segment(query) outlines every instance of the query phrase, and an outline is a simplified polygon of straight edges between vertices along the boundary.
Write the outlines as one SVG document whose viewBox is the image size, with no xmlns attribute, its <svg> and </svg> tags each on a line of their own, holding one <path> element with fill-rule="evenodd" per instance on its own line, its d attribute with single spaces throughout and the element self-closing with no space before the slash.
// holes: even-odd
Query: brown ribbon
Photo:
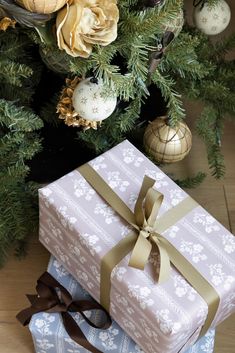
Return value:
<svg viewBox="0 0 235 353">
<path fill-rule="evenodd" d="M 199 205 L 190 197 L 186 198 L 176 206 L 165 212 L 162 216 L 157 218 L 158 212 L 163 200 L 163 195 L 153 188 L 155 180 L 145 176 L 143 182 L 135 207 L 134 214 L 93 168 L 88 163 L 78 168 L 79 173 L 85 178 L 96 191 L 119 215 L 133 227 L 133 231 L 123 239 L 115 246 L 102 258 L 100 272 L 101 276 L 100 283 L 100 303 L 108 312 L 110 305 L 111 277 L 111 273 L 114 268 L 128 253 L 132 252 L 129 264 L 131 266 L 143 270 L 152 250 L 153 246 L 157 247 L 160 257 L 160 264 L 157 270 L 158 274 L 158 282 L 162 282 L 168 279 L 170 274 L 170 263 L 172 263 L 175 267 L 201 296 L 206 302 L 208 306 L 208 314 L 203 327 L 200 333 L 200 337 L 204 335 L 210 327 L 213 320 L 217 312 L 220 300 L 219 296 L 215 289 L 179 251 L 165 238 L 161 234 Z"/>
<path fill-rule="evenodd" d="M 38 295 L 27 295 L 27 296 L 32 306 L 21 311 L 16 317 L 24 326 L 28 325 L 33 315 L 40 312 L 55 313 L 61 313 L 62 318 L 65 329 L 70 337 L 78 344 L 93 353 L 103 353 L 92 345 L 91 345 L 76 322 L 68 312 L 76 312 L 80 313 L 84 320 L 91 326 L 98 329 L 107 329 L 111 324 L 111 319 L 107 311 L 98 303 L 90 300 L 80 300 L 74 301 L 70 293 L 53 277 L 47 272 L 46 272 L 38 279 L 36 289 Z M 86 310 L 102 310 L 106 315 L 106 319 L 98 326 L 88 319 L 84 313 Z"/>
<path fill-rule="evenodd" d="M 173 32 L 169 31 L 166 31 L 163 36 L 161 40 L 158 42 L 157 47 L 158 49 L 150 54 L 149 67 L 148 74 L 151 75 L 155 72 L 168 46 L 173 40 L 175 36 Z"/>
</svg>

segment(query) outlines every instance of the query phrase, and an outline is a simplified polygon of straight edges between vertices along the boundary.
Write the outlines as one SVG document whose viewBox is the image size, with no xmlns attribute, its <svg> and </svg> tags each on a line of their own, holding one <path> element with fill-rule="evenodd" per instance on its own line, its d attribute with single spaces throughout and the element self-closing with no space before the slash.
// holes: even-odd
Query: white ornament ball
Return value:
<svg viewBox="0 0 235 353">
<path fill-rule="evenodd" d="M 97 83 L 93 82 L 91 77 L 81 81 L 76 87 L 74 91 L 72 99 L 74 110 L 78 113 L 81 118 L 92 121 L 101 121 L 107 118 L 112 114 L 115 109 L 117 102 L 117 97 L 112 95 L 108 97 L 101 79 Z"/>
<path fill-rule="evenodd" d="M 203 5 L 202 9 L 200 5 L 194 8 L 194 22 L 196 27 L 204 33 L 208 35 L 216 35 L 220 33 L 225 30 L 229 23 L 231 18 L 231 11 L 229 6 L 226 1 L 220 0 L 218 3 L 212 6 L 205 2 L 204 7 Z"/>
</svg>

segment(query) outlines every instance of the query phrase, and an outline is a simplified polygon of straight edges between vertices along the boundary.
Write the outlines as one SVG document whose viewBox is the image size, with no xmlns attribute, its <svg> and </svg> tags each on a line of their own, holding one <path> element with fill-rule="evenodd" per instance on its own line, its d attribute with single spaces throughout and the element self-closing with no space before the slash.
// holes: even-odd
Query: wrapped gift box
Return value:
<svg viewBox="0 0 235 353">
<path fill-rule="evenodd" d="M 100 289 L 100 265 L 102 257 L 115 245 L 130 232 L 130 227 L 106 203 L 87 182 L 77 169 L 39 191 L 40 203 L 40 240 L 48 249 L 98 302 Z M 208 307 L 202 298 L 173 267 L 168 281 L 160 285 L 153 279 L 153 267 L 158 258 L 151 256 L 144 272 L 128 266 L 129 255 L 114 269 L 112 276 L 110 313 L 115 320 L 146 353 L 175 353 L 186 349 L 185 343 L 190 339 L 196 340 L 207 316 Z M 208 281 L 216 290 L 220 297 L 220 305 L 212 325 L 213 328 L 231 314 L 235 308 L 235 238 L 205 210 L 199 205 L 167 230 L 163 234 L 193 265 Z M 155 187 L 164 194 L 164 200 L 160 212 L 160 216 L 186 198 L 187 194 L 130 143 L 125 141 L 89 163 L 92 167 L 110 186 L 129 207 L 133 210 L 144 176 L 147 175 L 156 180 Z"/>
<path fill-rule="evenodd" d="M 36 353 L 84 353 L 88 352 L 85 348 L 81 347 L 70 338 L 64 329 L 60 315 L 55 313 L 40 313 L 34 315 L 31 320 L 29 327 L 33 338 Z M 144 353 L 135 342 L 113 321 L 111 326 L 109 329 L 105 330 L 94 329 L 85 322 L 79 314 L 71 314 L 79 325 L 85 335 L 94 346 L 103 352 L 124 353 Z M 55 258 L 51 257 L 48 268 L 48 272 L 64 286 L 69 290 L 75 300 L 90 299 L 89 295 L 80 285 L 64 268 Z M 214 337 L 215 333 L 213 329 L 210 329 L 204 338 L 203 336 L 193 347 L 189 348 L 186 353 L 213 353 Z M 98 312 L 86 312 L 86 315 L 94 322 L 100 321 L 102 313 Z"/>
</svg>

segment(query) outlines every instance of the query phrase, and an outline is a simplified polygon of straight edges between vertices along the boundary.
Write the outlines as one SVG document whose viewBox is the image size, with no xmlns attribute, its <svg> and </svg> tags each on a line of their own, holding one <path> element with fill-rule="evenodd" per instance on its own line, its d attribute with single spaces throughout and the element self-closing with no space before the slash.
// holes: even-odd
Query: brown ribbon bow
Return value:
<svg viewBox="0 0 235 353">
<path fill-rule="evenodd" d="M 156 69 L 160 62 L 168 46 L 173 40 L 175 36 L 173 32 L 169 31 L 166 31 L 163 36 L 161 40 L 158 42 L 157 46 L 157 50 L 151 53 L 149 63 L 149 75 L 153 74 L 156 70 Z"/>
<path fill-rule="evenodd" d="M 111 324 L 111 319 L 107 311 L 98 303 L 90 300 L 80 300 L 74 301 L 70 293 L 53 277 L 47 272 L 46 272 L 38 279 L 36 289 L 38 295 L 27 295 L 27 296 L 32 306 L 21 311 L 16 317 L 24 326 L 28 325 L 33 315 L 40 312 L 55 313 L 59 313 L 61 314 L 64 326 L 69 336 L 78 344 L 93 353 L 103 353 L 92 345 L 91 345 L 76 322 L 68 312 L 78 312 L 90 326 L 99 329 L 107 329 Z M 83 312 L 88 310 L 102 310 L 106 315 L 106 320 L 98 326 L 88 319 Z"/>
</svg>

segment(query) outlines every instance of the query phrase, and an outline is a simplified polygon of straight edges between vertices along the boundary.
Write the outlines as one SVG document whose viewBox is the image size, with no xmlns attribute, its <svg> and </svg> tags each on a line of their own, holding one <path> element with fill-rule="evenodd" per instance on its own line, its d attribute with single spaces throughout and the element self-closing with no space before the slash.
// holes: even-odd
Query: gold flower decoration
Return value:
<svg viewBox="0 0 235 353">
<path fill-rule="evenodd" d="M 0 20 L 0 30 L 6 31 L 9 28 L 7 27 L 11 27 L 15 28 L 16 21 L 11 19 L 12 18 L 5 17 L 4 18 Z"/>
<path fill-rule="evenodd" d="M 98 44 L 102 46 L 106 46 L 115 40 L 117 36 L 117 25 L 119 18 L 119 11 L 117 5 L 117 0 L 73 0 L 65 7 L 58 12 L 56 22 L 58 47 L 62 50 L 64 50 L 70 55 L 74 57 L 80 57 L 87 58 L 92 53 L 92 44 Z"/>
</svg>

